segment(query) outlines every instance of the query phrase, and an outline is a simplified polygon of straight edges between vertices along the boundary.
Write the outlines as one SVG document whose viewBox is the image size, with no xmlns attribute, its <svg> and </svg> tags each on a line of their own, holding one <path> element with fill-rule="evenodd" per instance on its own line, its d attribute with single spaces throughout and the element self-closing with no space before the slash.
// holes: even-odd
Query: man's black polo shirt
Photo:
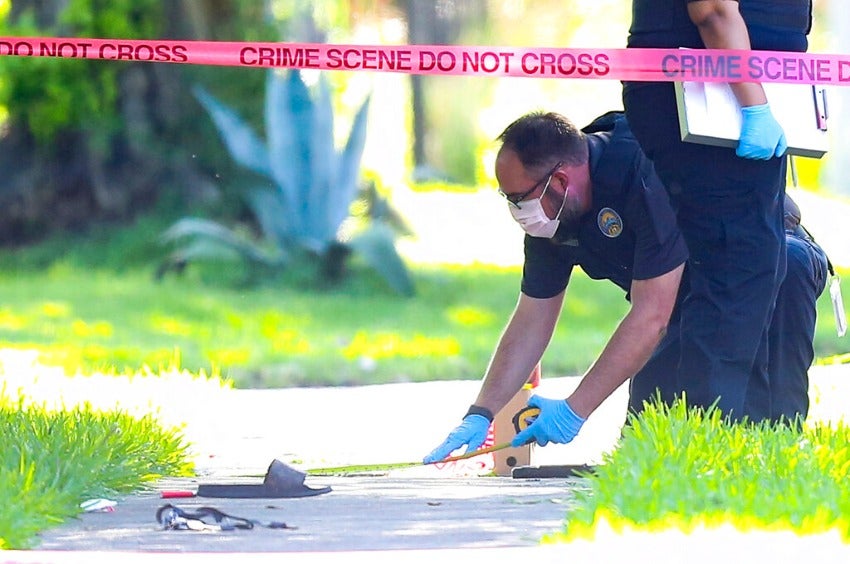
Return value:
<svg viewBox="0 0 850 564">
<path fill-rule="evenodd" d="M 573 267 L 578 265 L 592 279 L 609 279 L 628 293 L 633 279 L 646 280 L 666 274 L 685 262 L 688 256 L 686 245 L 676 223 L 676 218 L 663 185 L 655 174 L 651 163 L 641 151 L 621 113 L 607 122 L 612 130 L 588 134 L 591 185 L 593 197 L 591 210 L 582 217 L 577 225 L 569 226 L 562 223 L 553 239 L 525 236 L 522 293 L 535 298 L 548 298 L 557 295 L 567 287 Z M 593 123 L 586 130 L 597 130 Z"/>
</svg>

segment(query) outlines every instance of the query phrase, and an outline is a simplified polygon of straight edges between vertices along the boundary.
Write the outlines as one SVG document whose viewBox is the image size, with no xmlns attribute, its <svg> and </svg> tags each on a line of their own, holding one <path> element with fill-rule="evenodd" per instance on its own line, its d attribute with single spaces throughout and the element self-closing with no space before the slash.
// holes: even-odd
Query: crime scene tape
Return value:
<svg viewBox="0 0 850 564">
<path fill-rule="evenodd" d="M 850 85 L 850 55 L 730 50 L 531 48 L 482 46 L 412 45 L 354 45 L 332 44 L 137 40 L 33 37 L 0 37 L 0 56 L 34 57 L 272 68 L 289 68 L 346 71 L 367 71 L 415 74 L 547 78 L 602 79 L 632 81 L 766 82 Z"/>
</svg>

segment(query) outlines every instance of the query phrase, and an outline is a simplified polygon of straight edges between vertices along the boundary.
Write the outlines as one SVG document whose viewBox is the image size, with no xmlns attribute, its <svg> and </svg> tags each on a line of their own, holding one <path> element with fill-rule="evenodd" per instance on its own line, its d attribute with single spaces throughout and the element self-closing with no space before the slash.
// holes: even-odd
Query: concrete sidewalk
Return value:
<svg viewBox="0 0 850 564">
<path fill-rule="evenodd" d="M 350 388 L 267 390 L 223 390 L 212 395 L 163 405 L 162 419 L 186 420 L 186 436 L 195 446 L 198 474 L 197 478 L 163 480 L 150 491 L 120 499 L 114 513 L 89 513 L 42 534 L 38 550 L 1 553 L 6 562 L 94 562 L 119 558 L 126 564 L 139 560 L 171 562 L 202 554 L 208 563 L 216 553 L 247 562 L 280 559 L 280 553 L 297 553 L 300 562 L 349 561 L 354 551 L 374 562 L 417 562 L 441 557 L 501 559 L 534 558 L 534 563 L 579 558 L 606 561 L 622 551 L 633 562 L 699 561 L 699 555 L 710 555 L 713 561 L 726 552 L 735 561 L 749 551 L 760 562 L 773 550 L 778 562 L 818 554 L 821 562 L 841 554 L 835 561 L 850 561 L 846 546 L 834 536 L 800 537 L 782 533 L 742 533 L 726 530 L 654 535 L 601 532 L 595 541 L 552 547 L 539 546 L 543 535 L 561 530 L 575 491 L 583 486 L 580 479 L 524 480 L 479 476 L 482 467 L 471 461 L 444 468 L 426 467 L 347 477 L 308 476 L 305 483 L 314 487 L 331 485 L 332 493 L 300 499 L 236 500 L 206 498 L 161 499 L 160 490 L 193 489 L 200 483 L 261 481 L 269 463 L 275 458 L 297 468 L 420 460 L 458 421 L 478 389 L 478 382 L 434 382 Z M 606 450 L 614 447 L 625 412 L 626 388 L 622 388 L 590 418 L 575 443 L 535 450 L 535 465 L 598 463 Z M 155 519 L 156 509 L 169 502 L 187 511 L 208 505 L 232 515 L 263 521 L 283 521 L 296 529 L 255 529 L 228 531 L 163 531 Z M 835 419 L 844 416 L 849 380 L 846 368 L 839 371 L 817 366 L 812 372 L 813 420 Z M 544 379 L 539 394 L 564 397 L 579 383 L 577 378 Z M 693 556 L 685 559 L 669 550 L 678 545 Z"/>
<path fill-rule="evenodd" d="M 162 499 L 159 490 L 196 489 L 198 483 L 259 482 L 273 458 L 302 470 L 318 467 L 421 460 L 460 419 L 477 391 L 478 382 L 455 381 L 346 388 L 259 390 L 227 390 L 180 408 L 182 416 L 189 416 L 185 432 L 195 449 L 198 478 L 163 480 L 153 491 L 119 500 L 114 513 L 89 513 L 41 535 L 41 550 L 289 552 L 414 549 L 447 549 L 538 545 L 542 536 L 561 529 L 573 488 L 581 485 L 578 479 L 515 480 L 508 477 L 483 477 L 493 465 L 488 455 L 438 468 L 430 466 L 347 477 L 308 476 L 304 484 L 314 487 L 331 485 L 333 492 L 309 498 L 244 500 L 206 498 Z M 625 404 L 625 387 L 588 423 L 581 440 L 570 448 L 537 449 L 535 464 L 599 461 L 603 450 L 616 440 Z M 187 511 L 209 505 L 229 514 L 264 521 L 284 521 L 296 530 L 257 529 L 222 532 L 163 531 L 155 519 L 156 510 L 168 502 Z M 563 378 L 546 381 L 539 392 L 550 395 L 566 395 L 579 379 Z M 177 415 L 163 411 L 164 420 Z"/>
<path fill-rule="evenodd" d="M 40 549 L 57 550 L 176 552 L 295 552 L 430 549 L 537 546 L 543 535 L 561 528 L 573 484 L 565 480 L 513 481 L 509 478 L 407 478 L 399 471 L 395 476 L 308 478 L 312 482 L 332 486 L 333 492 L 310 498 L 245 500 L 201 498 L 179 500 L 162 500 L 154 493 L 124 499 L 114 513 L 85 514 L 80 522 L 58 528 L 45 535 Z M 259 527 L 249 530 L 217 531 L 163 531 L 154 518 L 157 508 L 168 502 L 186 511 L 209 505 L 231 515 L 267 522 L 282 521 L 294 529 L 274 529 Z M 186 483 L 172 482 L 167 487 L 187 487 Z"/>
</svg>

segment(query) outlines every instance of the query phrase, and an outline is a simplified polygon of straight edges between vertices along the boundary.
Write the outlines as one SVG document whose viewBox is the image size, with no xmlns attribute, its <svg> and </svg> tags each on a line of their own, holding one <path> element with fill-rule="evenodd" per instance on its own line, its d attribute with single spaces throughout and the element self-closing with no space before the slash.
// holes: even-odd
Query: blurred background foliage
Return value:
<svg viewBox="0 0 850 564">
<path fill-rule="evenodd" d="M 265 139 L 268 134 L 264 106 L 267 73 L 251 68 L 3 57 L 0 68 L 0 263 L 9 275 L 62 277 L 75 268 L 133 272 L 134 286 L 146 284 L 169 251 L 160 244 L 159 235 L 181 217 L 194 216 L 215 220 L 250 238 L 261 238 L 264 228 L 245 194 L 259 182 L 232 158 L 213 121 L 192 92 L 201 86 Z M 365 99 L 370 100 L 361 174 L 362 194 L 351 206 L 351 217 L 362 217 L 370 199 L 408 222 L 417 242 L 399 241 L 403 258 L 412 263 L 480 263 L 517 268 L 521 259 L 521 237 L 492 191 L 496 136 L 518 115 L 537 108 L 562 112 L 581 126 L 608 110 L 622 107 L 618 81 L 423 76 L 389 73 L 335 72 L 322 75 L 329 87 L 336 147 L 343 146 Z M 615 0 L 590 2 L 554 0 L 262 0 L 0 0 L 0 35 L 374 44 L 467 44 L 501 46 L 623 47 L 627 33 L 631 3 Z M 797 166 L 800 184 L 810 191 L 846 193 L 850 144 L 839 142 L 837 133 L 834 148 L 822 161 L 800 159 Z M 816 19 L 811 41 L 813 52 L 847 52 L 850 34 L 838 0 L 815 0 Z M 516 269 L 502 279 L 506 310 L 488 322 L 488 333 L 478 338 L 476 357 L 463 370 L 444 373 L 473 377 L 481 371 L 516 294 L 519 275 Z M 187 273 L 185 285 L 226 281 L 237 293 L 228 297 L 241 304 L 246 274 L 229 264 L 214 263 Z M 619 295 L 604 292 L 605 322 L 593 335 L 600 347 L 624 307 Z M 559 370 L 578 370 L 596 354 L 589 346 L 586 358 L 574 355 L 576 335 L 570 335 L 554 363 Z M 287 285 L 297 293 L 328 291 L 303 273 L 291 272 L 260 286 Z M 356 263 L 350 271 L 363 279 L 339 291 L 381 297 L 386 290 Z M 377 325 L 404 318 L 393 308 L 384 320 L 368 306 L 358 321 Z M 835 98 L 836 118 L 850 105 L 846 87 Z M 13 322 L 5 327 L 0 307 L 0 327 L 9 341 L 21 333 Z M 317 73 L 303 72 L 305 83 L 313 90 L 320 81 Z M 151 345 L 165 357 L 171 355 L 169 342 Z M 451 287 L 473 293 L 475 285 L 462 281 Z M 832 355 L 843 349 L 833 338 L 825 349 Z M 440 341 L 446 334 L 435 329 L 423 336 Z M 170 282 L 152 293 L 182 290 Z M 16 293 L 14 278 L 5 278 L 6 290 Z M 412 314 L 406 328 L 415 327 L 422 315 Z M 66 283 L 79 284 L 81 274 L 73 272 Z M 425 371 L 429 377 L 442 370 L 436 363 Z M 817 236 L 820 224 L 814 219 L 807 222 Z M 424 299 L 430 295 L 428 276 L 424 276 Z M 78 296 L 80 304 L 98 299 L 94 297 Z M 336 339 L 342 342 L 357 338 L 347 334 Z M 239 359 L 217 365 L 247 364 Z M 470 300 L 457 294 L 458 303 Z"/>
<path fill-rule="evenodd" d="M 146 210 L 201 207 L 238 217 L 246 210 L 239 196 L 239 173 L 227 159 L 211 123 L 190 93 L 192 84 L 201 84 L 259 130 L 263 127 L 263 74 L 253 69 L 160 64 L 4 57 L 0 66 L 0 106 L 4 122 L 0 150 L 0 243 L 21 244 L 58 230 L 83 228 L 95 220 L 125 221 Z M 583 2 L 504 0 L 374 0 L 340 1 L 268 0 L 248 3 L 235 0 L 114 0 L 0 0 L 0 34 L 11 35 L 230 40 L 443 44 L 463 44 L 622 47 L 627 31 L 630 3 L 611 0 Z M 492 141 L 504 125 L 521 112 L 544 107 L 561 111 L 581 123 L 620 104 L 618 82 L 594 81 L 405 76 L 331 72 L 340 132 L 348 131 L 357 101 L 370 91 L 378 92 L 370 125 L 382 135 L 372 135 L 364 165 L 388 186 L 433 181 L 471 190 L 491 181 Z M 836 41 L 827 26 L 816 25 L 812 46 L 826 49 Z M 802 179 L 817 185 L 820 163 L 806 161 L 801 168 Z M 828 0 L 817 1 L 818 23 L 827 21 Z"/>
</svg>

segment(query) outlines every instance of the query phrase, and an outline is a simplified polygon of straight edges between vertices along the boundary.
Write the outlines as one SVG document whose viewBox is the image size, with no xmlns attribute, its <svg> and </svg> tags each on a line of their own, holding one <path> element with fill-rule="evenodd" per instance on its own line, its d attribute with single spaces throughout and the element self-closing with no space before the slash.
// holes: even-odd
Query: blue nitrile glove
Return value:
<svg viewBox="0 0 850 564">
<path fill-rule="evenodd" d="M 550 441 L 559 444 L 568 443 L 573 440 L 586 420 L 576 414 L 565 400 L 549 399 L 534 395 L 528 401 L 528 406 L 540 408 L 540 413 L 531 425 L 516 435 L 511 443 L 511 447 L 518 447 L 533 441 L 542 446 L 546 446 Z"/>
<path fill-rule="evenodd" d="M 478 449 L 486 440 L 488 431 L 491 423 L 487 418 L 481 415 L 471 414 L 464 417 L 463 422 L 450 433 L 443 443 L 422 459 L 424 464 L 430 464 L 444 459 L 455 450 L 468 444 L 466 452 L 471 452 Z"/>
<path fill-rule="evenodd" d="M 787 149 L 787 142 L 783 129 L 773 116 L 767 103 L 760 105 L 742 107 L 742 124 L 739 142 L 736 153 L 740 157 L 750 159 L 767 160 L 773 157 L 781 157 Z"/>
</svg>

